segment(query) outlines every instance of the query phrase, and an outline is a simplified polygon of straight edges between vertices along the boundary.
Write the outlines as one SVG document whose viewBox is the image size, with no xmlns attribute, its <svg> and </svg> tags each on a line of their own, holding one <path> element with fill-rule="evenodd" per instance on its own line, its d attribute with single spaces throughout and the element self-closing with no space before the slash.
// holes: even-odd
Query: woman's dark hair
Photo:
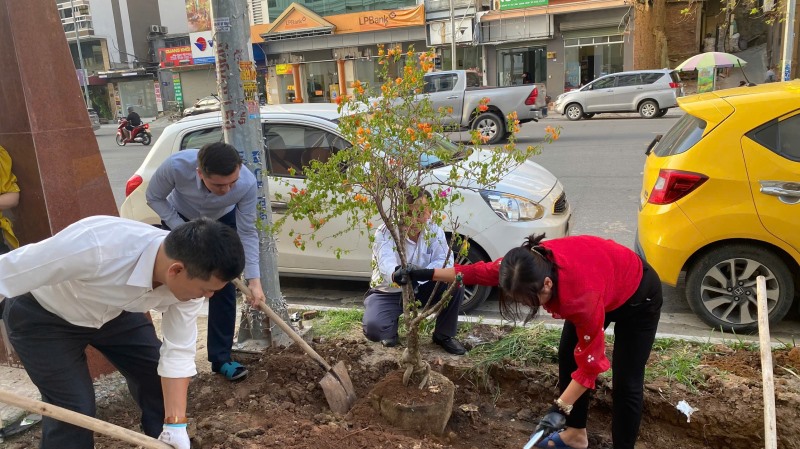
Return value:
<svg viewBox="0 0 800 449">
<path fill-rule="evenodd" d="M 229 176 L 242 164 L 242 159 L 236 148 L 223 142 L 214 142 L 203 146 L 198 153 L 198 165 L 201 171 L 205 175 Z"/>
<path fill-rule="evenodd" d="M 170 258 L 183 263 L 190 278 L 199 278 L 207 281 L 213 275 L 217 278 L 224 281 L 230 281 L 240 275 L 244 269 L 245 261 L 243 246 L 235 229 L 218 221 L 205 218 L 199 218 L 183 224 L 173 229 L 164 240 L 164 247 L 166 255 Z"/>
<path fill-rule="evenodd" d="M 537 314 L 540 305 L 538 295 L 542 288 L 546 277 L 550 277 L 553 282 L 553 295 L 555 295 L 556 279 L 556 265 L 553 261 L 551 251 L 539 244 L 545 238 L 545 234 L 527 236 L 522 246 L 512 249 L 504 256 L 500 265 L 499 276 L 499 285 L 502 291 L 500 298 L 500 308 L 501 314 L 504 318 L 517 321 L 524 316 L 525 324 Z M 527 313 L 523 313 L 519 306 L 526 306 L 530 309 Z"/>
</svg>

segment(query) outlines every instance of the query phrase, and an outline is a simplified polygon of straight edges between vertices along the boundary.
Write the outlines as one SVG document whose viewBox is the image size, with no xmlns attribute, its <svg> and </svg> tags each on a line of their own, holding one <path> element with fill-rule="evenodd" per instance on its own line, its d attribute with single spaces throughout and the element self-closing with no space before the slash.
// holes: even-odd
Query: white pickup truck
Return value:
<svg viewBox="0 0 800 449">
<path fill-rule="evenodd" d="M 447 109 L 452 107 L 452 113 L 447 116 L 442 124 L 460 129 L 477 129 L 488 144 L 495 144 L 508 137 L 507 115 L 515 110 L 520 123 L 539 120 L 542 116 L 541 109 L 546 107 L 545 96 L 545 84 L 530 84 L 502 87 L 492 87 L 482 86 L 481 76 L 474 72 L 461 70 L 433 72 L 425 75 L 425 93 L 431 101 L 434 111 L 441 107 Z M 478 110 L 482 98 L 488 98 L 487 109 L 482 112 Z"/>
</svg>

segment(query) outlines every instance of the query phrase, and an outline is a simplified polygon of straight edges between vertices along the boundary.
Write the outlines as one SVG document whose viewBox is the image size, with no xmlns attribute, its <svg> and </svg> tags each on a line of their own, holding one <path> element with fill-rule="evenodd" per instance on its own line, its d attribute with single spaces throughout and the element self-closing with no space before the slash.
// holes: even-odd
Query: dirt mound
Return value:
<svg viewBox="0 0 800 449">
<path fill-rule="evenodd" d="M 492 369 L 484 378 L 476 378 L 471 369 L 469 358 L 450 356 L 431 346 L 424 349 L 426 359 L 432 362 L 433 369 L 447 376 L 456 384 L 454 409 L 444 436 L 420 435 L 396 429 L 388 424 L 371 408 L 366 399 L 372 387 L 396 368 L 401 349 L 389 349 L 359 340 L 315 342 L 314 347 L 329 361 L 344 360 L 349 369 L 359 400 L 347 416 L 337 417 L 331 413 L 318 383 L 324 372 L 297 348 L 271 349 L 261 356 L 239 356 L 250 368 L 250 377 L 234 385 L 218 375 L 203 374 L 196 377 L 190 386 L 189 410 L 194 447 L 211 449 L 300 448 L 316 449 L 339 448 L 452 448 L 463 449 L 520 448 L 525 444 L 536 424 L 555 396 L 556 365 L 544 365 L 534 369 L 510 367 Z M 761 386 L 758 353 L 718 349 L 705 356 L 701 368 L 705 382 L 696 392 L 662 378 L 647 381 L 645 411 L 638 449 L 683 449 L 706 448 L 746 449 L 762 447 L 763 423 Z M 800 376 L 800 349 L 775 351 L 775 369 L 779 441 L 778 448 L 800 449 Z M 593 400 L 588 428 L 591 448 L 611 448 L 609 433 L 611 394 L 608 378 L 601 378 Z M 126 396 L 99 410 L 99 418 L 133 429 L 137 428 L 136 408 Z M 33 447 L 38 444 L 38 430 L 11 443 L 9 448 Z M 130 446 L 99 435 L 96 446 L 100 449 L 126 448 Z M 691 415 L 691 422 L 675 408 L 682 399 L 698 410 Z"/>
</svg>

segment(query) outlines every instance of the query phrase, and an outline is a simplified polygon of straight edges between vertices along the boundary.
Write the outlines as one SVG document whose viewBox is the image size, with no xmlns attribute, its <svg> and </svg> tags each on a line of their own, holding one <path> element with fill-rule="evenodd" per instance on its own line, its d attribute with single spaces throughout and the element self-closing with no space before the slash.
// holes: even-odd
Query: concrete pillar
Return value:
<svg viewBox="0 0 800 449">
<path fill-rule="evenodd" d="M 0 96 L 4 102 L 0 110 L 0 145 L 4 146 L 12 157 L 14 170 L 21 189 L 19 206 L 15 210 L 17 225 L 14 231 L 23 245 L 47 238 L 79 219 L 93 215 L 118 215 L 117 208 L 88 116 L 66 38 L 53 0 L 1 0 L 0 7 L 0 65 L 3 69 Z M 98 353 L 90 354 L 90 366 L 94 375 L 114 370 Z"/>
<path fill-rule="evenodd" d="M 302 89 L 300 71 L 300 64 L 294 63 L 292 66 L 292 70 L 295 89 L 295 96 L 294 103 L 302 103 L 304 102 L 302 94 Z"/>
<path fill-rule="evenodd" d="M 345 68 L 345 60 L 341 59 L 337 59 L 337 67 L 339 90 L 339 96 L 347 96 L 347 90 Z"/>
</svg>

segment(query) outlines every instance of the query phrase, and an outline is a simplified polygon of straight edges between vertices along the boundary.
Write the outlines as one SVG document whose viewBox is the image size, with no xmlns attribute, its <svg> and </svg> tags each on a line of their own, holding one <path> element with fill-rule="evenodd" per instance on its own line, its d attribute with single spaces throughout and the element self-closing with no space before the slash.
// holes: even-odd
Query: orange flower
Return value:
<svg viewBox="0 0 800 449">
<path fill-rule="evenodd" d="M 398 78 L 400 77 L 396 78 L 395 82 L 398 86 L 399 85 L 402 83 L 402 78 Z"/>
<path fill-rule="evenodd" d="M 367 221 L 367 225 L 368 229 L 372 229 L 373 225 L 374 224 L 370 221 Z"/>
<path fill-rule="evenodd" d="M 487 105 L 485 104 L 479 104 L 478 108 L 481 112 L 485 112 L 489 109 Z"/>
</svg>

